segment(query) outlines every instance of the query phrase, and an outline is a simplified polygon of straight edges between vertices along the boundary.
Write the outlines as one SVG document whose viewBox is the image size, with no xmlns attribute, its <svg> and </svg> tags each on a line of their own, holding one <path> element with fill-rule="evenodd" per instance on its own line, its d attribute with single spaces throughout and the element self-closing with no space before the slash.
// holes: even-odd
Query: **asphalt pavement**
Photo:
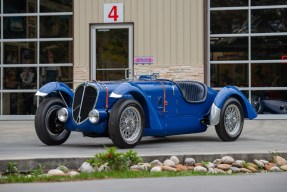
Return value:
<svg viewBox="0 0 287 192">
<path fill-rule="evenodd" d="M 222 142 L 217 136 L 213 126 L 209 127 L 207 131 L 203 133 L 174 136 L 170 136 L 162 138 L 144 137 L 140 143 L 134 149 L 140 156 L 181 155 L 208 155 L 206 156 L 221 154 L 256 154 L 276 152 L 287 154 L 287 128 L 286 124 L 287 120 L 249 120 L 245 122 L 243 131 L 239 139 L 234 142 Z M 114 146 L 109 138 L 95 138 L 83 137 L 81 133 L 73 132 L 68 140 L 63 145 L 57 146 L 46 146 L 39 140 L 35 132 L 33 121 L 0 121 L 0 168 L 2 160 L 7 161 L 26 159 L 45 159 L 50 158 L 54 159 L 67 158 L 87 158 L 91 157 L 95 154 L 104 151 L 106 147 Z M 123 152 L 128 150 L 118 149 Z"/>
</svg>

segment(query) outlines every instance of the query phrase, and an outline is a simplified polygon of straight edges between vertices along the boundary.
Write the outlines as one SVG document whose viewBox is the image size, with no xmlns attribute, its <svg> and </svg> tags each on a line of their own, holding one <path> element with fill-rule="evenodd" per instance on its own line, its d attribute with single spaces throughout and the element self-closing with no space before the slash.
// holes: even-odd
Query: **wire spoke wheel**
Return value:
<svg viewBox="0 0 287 192">
<path fill-rule="evenodd" d="M 224 122 L 227 133 L 231 136 L 233 136 L 237 134 L 241 126 L 241 117 L 240 112 L 237 106 L 233 104 L 228 106 L 225 112 L 224 118 Z"/>
</svg>

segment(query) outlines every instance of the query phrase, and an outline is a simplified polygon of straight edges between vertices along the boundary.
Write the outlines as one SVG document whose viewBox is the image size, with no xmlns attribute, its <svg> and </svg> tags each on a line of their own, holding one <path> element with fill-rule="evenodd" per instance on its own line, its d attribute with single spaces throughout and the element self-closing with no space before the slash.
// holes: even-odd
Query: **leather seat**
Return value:
<svg viewBox="0 0 287 192">
<path fill-rule="evenodd" d="M 176 83 L 181 91 L 184 98 L 187 102 L 196 103 L 202 102 L 205 101 L 207 94 L 207 86 L 204 84 L 199 82 L 193 81 L 178 81 L 174 83 Z"/>
</svg>

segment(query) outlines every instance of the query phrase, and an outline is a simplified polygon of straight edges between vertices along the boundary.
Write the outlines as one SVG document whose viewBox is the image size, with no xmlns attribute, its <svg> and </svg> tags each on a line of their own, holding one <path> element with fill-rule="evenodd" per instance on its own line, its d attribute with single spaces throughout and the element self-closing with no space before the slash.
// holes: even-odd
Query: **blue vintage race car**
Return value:
<svg viewBox="0 0 287 192">
<path fill-rule="evenodd" d="M 47 84 L 40 88 L 36 95 L 45 97 L 36 111 L 35 120 L 35 129 L 40 140 L 47 145 L 59 145 L 65 142 L 68 138 L 71 131 L 75 131 L 82 132 L 84 136 L 97 137 L 109 137 L 115 145 L 121 148 L 131 148 L 136 146 L 143 136 L 164 136 L 204 132 L 209 125 L 215 126 L 216 131 L 221 140 L 226 141 L 235 141 L 240 135 L 243 128 L 244 118 L 254 119 L 257 115 L 245 96 L 235 87 L 227 86 L 218 92 L 202 83 L 193 81 L 174 81 L 162 79 L 158 79 L 153 76 L 142 76 L 137 80 L 106 82 L 91 81 L 80 84 L 73 92 L 66 84 L 58 82 L 52 82 Z"/>
</svg>

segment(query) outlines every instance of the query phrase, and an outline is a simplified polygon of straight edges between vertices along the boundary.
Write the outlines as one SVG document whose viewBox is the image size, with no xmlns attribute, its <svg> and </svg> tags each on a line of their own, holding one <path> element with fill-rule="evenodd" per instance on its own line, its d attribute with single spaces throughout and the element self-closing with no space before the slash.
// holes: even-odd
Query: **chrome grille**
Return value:
<svg viewBox="0 0 287 192">
<path fill-rule="evenodd" d="M 80 123 L 89 117 L 88 116 L 89 112 L 94 108 L 97 97 L 97 89 L 92 86 L 91 86 L 83 84 L 76 89 L 74 100 L 73 103 L 73 118 L 75 122 L 79 124 Z"/>
</svg>

